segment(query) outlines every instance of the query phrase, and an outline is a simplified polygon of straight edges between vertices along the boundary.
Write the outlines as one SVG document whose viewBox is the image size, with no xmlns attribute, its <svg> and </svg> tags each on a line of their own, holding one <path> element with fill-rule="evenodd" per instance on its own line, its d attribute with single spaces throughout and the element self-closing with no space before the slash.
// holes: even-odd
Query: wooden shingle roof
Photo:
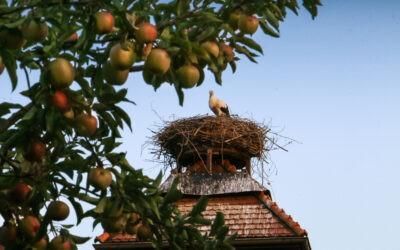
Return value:
<svg viewBox="0 0 400 250">
<path fill-rule="evenodd" d="M 268 241 L 280 239 L 282 242 L 286 240 L 300 240 L 306 247 L 294 249 L 310 249 L 307 236 L 307 232 L 282 209 L 272 200 L 268 190 L 259 183 L 246 174 L 197 175 L 187 175 L 181 174 L 181 182 L 179 188 L 185 196 L 176 203 L 182 214 L 189 213 L 194 205 L 196 204 L 200 195 L 207 195 L 209 198 L 207 209 L 203 212 L 204 217 L 208 219 L 213 220 L 219 211 L 224 213 L 225 223 L 230 228 L 229 235 L 237 233 L 237 242 L 243 241 L 258 240 Z M 120 233 L 111 235 L 105 232 L 104 234 L 96 238 L 96 242 L 111 244 L 119 243 L 128 244 L 143 244 L 137 240 L 135 235 L 124 234 Z M 169 177 L 160 187 L 167 192 L 176 175 Z M 210 230 L 209 226 L 202 226 L 198 228 L 203 234 Z"/>
</svg>

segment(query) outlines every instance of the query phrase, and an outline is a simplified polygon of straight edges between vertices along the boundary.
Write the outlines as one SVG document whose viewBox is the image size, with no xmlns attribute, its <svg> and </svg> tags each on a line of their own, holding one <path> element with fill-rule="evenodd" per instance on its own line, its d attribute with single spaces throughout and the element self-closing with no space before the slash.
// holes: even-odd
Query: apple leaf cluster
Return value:
<svg viewBox="0 0 400 250">
<path fill-rule="evenodd" d="M 127 162 L 126 155 L 116 149 L 121 143 L 120 130 L 126 126 L 131 129 L 131 118 L 119 105 L 124 102 L 135 103 L 128 99 L 128 76 L 134 72 L 141 72 L 144 81 L 156 89 L 166 82 L 175 88 L 181 106 L 184 100 L 183 90 L 202 85 L 207 69 L 214 75 L 216 83 L 222 84 L 222 74 L 229 65 L 234 73 L 239 53 L 252 62 L 263 53 L 262 47 L 251 36 L 258 31 L 273 37 L 279 37 L 279 23 L 285 20 L 288 10 L 297 14 L 299 5 L 297 0 L 176 0 L 172 1 L 142 0 L 44 0 L 0 0 L 0 75 L 6 68 L 13 91 L 19 85 L 17 71 L 26 75 L 27 86 L 19 94 L 29 100 L 27 104 L 0 102 L 0 214 L 5 222 L 0 228 L 0 244 L 11 249 L 31 248 L 42 249 L 75 249 L 90 238 L 70 234 L 68 229 L 72 226 L 62 224 L 72 210 L 76 215 L 78 225 L 86 217 L 94 218 L 93 226 L 100 224 L 108 232 L 127 232 L 145 240 L 151 240 L 155 248 L 160 248 L 165 240 L 172 249 L 186 248 L 231 249 L 230 243 L 236 235 L 228 236 L 228 227 L 224 225 L 223 214 L 218 213 L 213 223 L 201 215 L 207 204 L 207 197 L 202 197 L 190 213 L 182 215 L 174 204 L 183 196 L 177 188 L 178 178 L 166 195 L 159 188 L 162 174 L 153 180 Z M 303 0 L 303 5 L 315 18 L 320 0 Z M 210 234 L 203 235 L 195 228 L 199 225 L 211 225 Z M 87 203 L 90 209 L 84 210 L 82 203 Z M 40 79 L 31 78 L 35 71 Z M 134 73 L 133 81 L 141 75 Z"/>
</svg>

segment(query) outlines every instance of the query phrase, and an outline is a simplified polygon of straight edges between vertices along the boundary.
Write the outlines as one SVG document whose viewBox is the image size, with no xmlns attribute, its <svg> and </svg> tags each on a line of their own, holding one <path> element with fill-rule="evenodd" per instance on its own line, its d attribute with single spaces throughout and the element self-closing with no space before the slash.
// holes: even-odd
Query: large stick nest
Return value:
<svg viewBox="0 0 400 250">
<path fill-rule="evenodd" d="M 164 158 L 165 163 L 171 166 L 175 162 L 186 164 L 191 163 L 187 156 L 192 155 L 191 159 L 198 158 L 202 159 L 207 149 L 208 148 L 233 149 L 248 157 L 256 157 L 263 162 L 267 161 L 269 151 L 278 148 L 285 149 L 277 144 L 277 138 L 279 135 L 273 132 L 266 125 L 257 123 L 248 119 L 236 117 L 230 118 L 226 117 L 204 116 L 196 116 L 188 118 L 180 119 L 172 121 L 164 121 L 164 124 L 159 131 L 153 131 L 154 135 L 152 138 L 153 143 L 156 147 L 153 153 Z"/>
</svg>

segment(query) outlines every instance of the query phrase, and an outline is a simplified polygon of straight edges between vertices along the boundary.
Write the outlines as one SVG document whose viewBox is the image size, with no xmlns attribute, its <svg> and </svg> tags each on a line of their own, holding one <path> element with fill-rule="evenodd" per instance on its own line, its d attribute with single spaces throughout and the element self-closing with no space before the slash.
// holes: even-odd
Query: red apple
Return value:
<svg viewBox="0 0 400 250">
<path fill-rule="evenodd" d="M 70 62 L 63 58 L 57 58 L 49 64 L 48 69 L 49 67 L 49 72 L 50 80 L 52 84 L 55 89 L 64 89 L 70 86 L 72 83 L 74 79 L 75 75 L 74 69 Z"/>
<path fill-rule="evenodd" d="M 1 38 L 4 42 L 4 47 L 7 49 L 17 49 L 21 48 L 25 45 L 26 41 L 26 40 L 23 36 L 21 31 L 19 29 L 13 28 L 15 29 L 6 29 L 0 32 L 0 40 Z"/>
<path fill-rule="evenodd" d="M 180 86 L 184 88 L 190 88 L 194 87 L 199 80 L 200 78 L 200 73 L 197 67 L 196 67 L 192 65 L 184 65 L 177 70 L 176 74 L 179 80 Z"/>
<path fill-rule="evenodd" d="M 136 41 L 141 44 L 145 43 L 152 42 L 156 39 L 157 35 L 157 29 L 153 24 L 149 23 L 142 23 L 138 26 L 138 30 L 135 31 L 135 33 Z"/>
<path fill-rule="evenodd" d="M 66 110 L 68 107 L 68 98 L 66 94 L 62 91 L 58 90 L 57 89 L 51 99 L 51 104 L 55 107 L 61 110 Z"/>
<path fill-rule="evenodd" d="M 152 50 L 148 56 L 146 61 L 145 64 L 146 69 L 147 69 L 153 73 L 158 75 L 162 75 L 166 73 L 168 70 L 170 66 L 171 60 L 167 52 L 163 49 L 155 48 L 157 49 L 152 49 Z"/>
<path fill-rule="evenodd" d="M 219 48 L 217 43 L 211 41 L 207 41 L 203 43 L 202 42 L 201 47 L 203 47 L 205 49 L 211 54 L 215 57 L 218 57 L 219 53 Z"/>
<path fill-rule="evenodd" d="M 28 152 L 25 158 L 30 161 L 34 161 L 38 162 L 42 160 L 45 154 L 46 150 L 45 146 L 42 142 L 37 140 L 33 140 L 29 146 Z"/>
<path fill-rule="evenodd" d="M 47 240 L 46 238 L 42 238 L 42 239 L 32 244 L 32 248 L 33 247 L 38 250 L 46 250 L 47 248 L 47 244 L 48 246 Z"/>
<path fill-rule="evenodd" d="M 110 13 L 106 12 L 99 12 L 94 15 L 96 21 L 95 26 L 96 32 L 99 34 L 106 34 L 111 32 L 114 26 L 114 18 Z"/>
<path fill-rule="evenodd" d="M 5 247 L 9 247 L 15 244 L 17 237 L 17 231 L 16 227 L 11 225 L 9 226 L 3 225 L 0 229 L 0 244 L 4 245 Z"/>
<path fill-rule="evenodd" d="M 222 43 L 218 44 L 220 45 L 220 50 L 223 54 L 227 62 L 228 62 L 232 61 L 234 57 L 234 53 L 232 47 L 229 46 L 229 45 Z"/>
<path fill-rule="evenodd" d="M 77 126 L 77 130 L 78 134 L 83 135 L 90 135 L 90 136 L 94 135 L 97 129 L 97 121 L 96 117 L 90 115 L 85 113 L 80 113 L 82 114 L 77 115 L 75 119 Z"/>
<path fill-rule="evenodd" d="M 125 227 L 125 231 L 129 234 L 131 235 L 135 235 L 136 234 L 138 229 L 141 225 L 142 224 L 136 224 L 130 221 L 128 221 Z"/>
<path fill-rule="evenodd" d="M 65 40 L 77 40 L 78 39 L 78 35 L 76 32 L 74 33 Z"/>
<path fill-rule="evenodd" d="M 111 185 L 112 181 L 112 175 L 110 171 L 106 169 L 100 168 L 93 168 L 95 169 L 91 169 L 88 176 L 89 183 L 94 186 L 94 187 L 99 189 L 104 190 L 109 186 Z"/>
<path fill-rule="evenodd" d="M 104 230 L 109 233 L 117 233 L 122 231 L 126 224 L 126 220 L 122 217 L 117 219 L 113 218 L 105 218 L 101 219 L 101 224 Z"/>
<path fill-rule="evenodd" d="M 107 82 L 108 83 L 112 85 L 121 85 L 125 83 L 129 75 L 129 69 L 124 70 L 120 70 L 113 68 L 108 60 L 103 66 L 103 73 L 104 77 Z"/>
<path fill-rule="evenodd" d="M 252 16 L 248 16 L 243 14 L 244 15 L 241 15 L 238 22 L 238 26 L 241 32 L 245 34 L 254 34 L 257 30 L 259 25 L 259 21 L 257 17 Z"/>
<path fill-rule="evenodd" d="M 53 238 L 50 243 L 49 246 L 49 250 L 70 250 L 71 248 L 71 243 L 68 239 L 64 239 L 62 236 L 58 236 L 54 238 Z"/>
<path fill-rule="evenodd" d="M 120 43 L 117 43 L 111 48 L 109 56 L 110 56 L 110 63 L 113 68 L 120 70 L 124 70 L 128 69 L 132 66 L 136 59 L 136 54 L 133 49 L 133 45 L 130 43 L 126 43 L 126 50 L 122 48 Z"/>
<path fill-rule="evenodd" d="M 136 213 L 131 213 L 129 218 L 125 227 L 125 229 L 127 233 L 132 235 L 136 234 L 137 230 L 141 225 L 142 224 L 138 223 L 138 219 Z"/>
<path fill-rule="evenodd" d="M 67 204 L 61 201 L 54 201 L 50 203 L 47 209 L 46 215 L 51 219 L 57 221 L 61 221 L 67 218 L 69 214 L 69 208 Z"/>
<path fill-rule="evenodd" d="M 35 238 L 39 230 L 40 226 L 40 224 L 37 218 L 33 216 L 26 216 L 20 223 L 20 229 L 23 234 L 27 237 L 32 239 Z"/>
<path fill-rule="evenodd" d="M 235 30 L 238 28 L 238 22 L 241 15 L 240 13 L 234 12 L 232 13 L 230 13 L 228 22 L 232 29 Z"/>
<path fill-rule="evenodd" d="M 151 229 L 150 227 L 146 225 L 144 225 L 140 226 L 137 230 L 137 236 L 139 240 L 144 241 L 148 240 L 151 236 Z"/>
<path fill-rule="evenodd" d="M 9 203 L 16 205 L 21 205 L 26 202 L 30 189 L 26 184 L 21 183 L 17 183 L 12 189 L 7 192 L 7 199 Z"/>
<path fill-rule="evenodd" d="M 34 20 L 31 20 L 30 22 L 22 27 L 22 32 L 25 38 L 27 38 L 29 40 L 36 42 L 41 42 L 45 40 L 47 36 L 48 32 L 48 28 L 47 24 L 43 22 L 39 22 L 39 23 Z"/>
</svg>

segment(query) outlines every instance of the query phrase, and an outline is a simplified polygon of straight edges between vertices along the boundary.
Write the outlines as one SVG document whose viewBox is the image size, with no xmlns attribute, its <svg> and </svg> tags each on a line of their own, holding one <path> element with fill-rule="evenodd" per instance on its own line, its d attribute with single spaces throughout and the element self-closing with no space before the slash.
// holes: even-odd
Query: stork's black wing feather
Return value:
<svg viewBox="0 0 400 250">
<path fill-rule="evenodd" d="M 227 105 L 226 107 L 220 107 L 221 111 L 226 114 L 227 117 L 231 117 L 230 116 L 229 110 Z"/>
</svg>

